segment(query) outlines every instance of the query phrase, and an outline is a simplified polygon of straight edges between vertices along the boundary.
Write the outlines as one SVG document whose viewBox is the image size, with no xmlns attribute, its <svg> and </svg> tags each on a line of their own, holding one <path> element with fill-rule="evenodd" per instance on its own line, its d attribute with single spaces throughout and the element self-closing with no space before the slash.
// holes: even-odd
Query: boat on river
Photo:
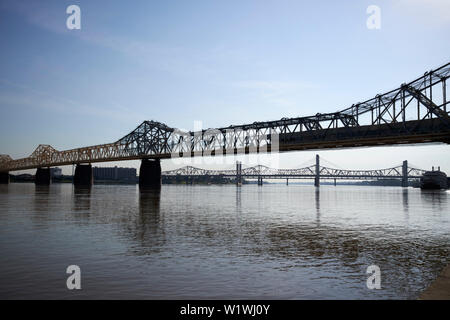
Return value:
<svg viewBox="0 0 450 320">
<path fill-rule="evenodd" d="M 420 188 L 423 189 L 447 189 L 448 185 L 448 182 L 447 175 L 443 172 L 438 169 L 436 172 L 433 167 L 433 171 L 426 171 L 422 176 L 420 179 Z"/>
</svg>

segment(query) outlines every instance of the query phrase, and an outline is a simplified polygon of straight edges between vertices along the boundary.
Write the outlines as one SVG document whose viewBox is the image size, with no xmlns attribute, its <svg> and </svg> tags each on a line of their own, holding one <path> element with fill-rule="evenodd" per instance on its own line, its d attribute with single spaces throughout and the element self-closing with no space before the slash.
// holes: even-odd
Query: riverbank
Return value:
<svg viewBox="0 0 450 320">
<path fill-rule="evenodd" d="M 421 300 L 450 300 L 450 265 L 447 265 L 436 279 L 432 283 L 421 295 L 419 298 Z"/>
</svg>

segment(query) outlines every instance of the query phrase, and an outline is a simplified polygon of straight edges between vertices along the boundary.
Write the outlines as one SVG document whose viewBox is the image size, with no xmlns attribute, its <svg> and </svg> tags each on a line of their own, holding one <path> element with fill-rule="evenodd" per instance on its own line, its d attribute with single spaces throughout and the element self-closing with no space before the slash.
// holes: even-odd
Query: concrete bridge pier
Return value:
<svg viewBox="0 0 450 320">
<path fill-rule="evenodd" d="M 0 172 L 0 184 L 9 184 L 10 179 L 9 174 L 9 172 Z"/>
<path fill-rule="evenodd" d="M 263 178 L 260 176 L 258 176 L 258 185 L 261 186 L 263 185 Z"/>
<path fill-rule="evenodd" d="M 402 171 L 402 187 L 408 187 L 408 162 L 406 159 L 404 162 L 403 160 Z"/>
<path fill-rule="evenodd" d="M 320 160 L 319 155 L 316 155 L 315 175 L 314 185 L 315 187 L 319 187 L 320 185 Z"/>
<path fill-rule="evenodd" d="M 286 184 L 288 187 L 289 183 L 289 178 L 287 178 L 286 180 Z"/>
<path fill-rule="evenodd" d="M 92 186 L 93 182 L 93 174 L 92 165 L 90 164 L 77 164 L 75 169 L 75 173 L 73 179 L 73 184 L 76 186 L 84 187 L 88 187 Z"/>
<path fill-rule="evenodd" d="M 51 181 L 51 177 L 50 168 L 37 168 L 35 176 L 35 185 L 50 185 Z"/>
<path fill-rule="evenodd" d="M 139 188 L 161 188 L 161 165 L 159 159 L 142 159 L 139 174 Z"/>
</svg>

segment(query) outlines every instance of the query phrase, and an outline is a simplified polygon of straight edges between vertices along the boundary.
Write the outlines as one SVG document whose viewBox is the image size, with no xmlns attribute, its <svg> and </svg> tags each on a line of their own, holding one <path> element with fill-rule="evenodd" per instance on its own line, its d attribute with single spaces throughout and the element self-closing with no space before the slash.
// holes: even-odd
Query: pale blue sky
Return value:
<svg viewBox="0 0 450 320">
<path fill-rule="evenodd" d="M 395 87 L 450 61 L 450 0 L 319 1 L 104 1 L 5 1 L 0 2 L 0 111 L 0 152 L 16 158 L 28 156 L 40 143 L 50 144 L 60 150 L 115 141 L 129 132 L 144 120 L 157 120 L 173 127 L 193 129 L 195 121 L 202 121 L 205 128 L 336 111 Z M 424 168 L 439 164 L 450 173 L 449 145 L 355 149 L 318 152 L 327 159 L 346 168 L 380 168 L 400 163 L 404 158 Z M 66 25 L 66 7 L 75 3 L 81 7 L 81 30 L 67 30 Z M 295 152 L 280 156 L 280 166 L 293 167 L 313 157 L 315 152 Z M 368 30 L 366 8 L 373 3 L 381 8 L 381 30 Z M 171 168 L 176 165 L 165 160 L 162 168 Z M 138 161 L 118 164 L 138 166 Z"/>
</svg>

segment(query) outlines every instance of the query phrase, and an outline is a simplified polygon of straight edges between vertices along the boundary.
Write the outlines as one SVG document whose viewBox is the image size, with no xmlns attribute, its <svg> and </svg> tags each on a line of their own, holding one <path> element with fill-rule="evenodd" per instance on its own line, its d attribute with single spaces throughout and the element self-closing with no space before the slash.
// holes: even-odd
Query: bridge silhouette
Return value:
<svg viewBox="0 0 450 320">
<path fill-rule="evenodd" d="M 112 143 L 59 151 L 48 145 L 39 145 L 29 157 L 14 160 L 8 155 L 0 155 L 0 182 L 7 183 L 10 171 L 38 168 L 36 175 L 43 184 L 47 184 L 49 180 L 49 167 L 77 164 L 74 180 L 76 184 L 92 184 L 92 163 L 101 162 L 142 159 L 140 174 L 140 186 L 160 184 L 161 178 L 160 159 L 179 157 L 211 156 L 318 149 L 425 143 L 435 142 L 450 143 L 450 119 L 449 115 L 446 82 L 450 75 L 450 62 L 436 69 L 428 72 L 422 76 L 395 89 L 363 102 L 357 103 L 341 111 L 310 116 L 276 120 L 197 131 L 183 131 L 155 121 L 145 121 L 134 130 L 117 141 Z"/>
<path fill-rule="evenodd" d="M 288 184 L 288 179 L 314 179 L 316 187 L 320 185 L 320 179 L 361 180 L 370 180 L 391 179 L 400 180 L 403 187 L 408 187 L 408 179 L 418 179 L 427 171 L 425 170 L 408 166 L 408 161 L 406 160 L 400 165 L 390 168 L 367 170 L 353 170 L 333 168 L 320 165 L 319 155 L 316 155 L 316 163 L 305 167 L 293 169 L 281 169 L 273 168 L 263 165 L 258 165 L 245 168 L 238 161 L 236 164 L 236 169 L 205 169 L 192 166 L 185 166 L 175 169 L 162 172 L 162 176 L 184 179 L 189 182 L 193 182 L 191 178 L 200 177 L 219 177 L 235 179 L 237 184 L 242 183 L 242 178 L 257 179 L 259 185 L 262 185 L 264 179 L 286 179 Z"/>
</svg>

